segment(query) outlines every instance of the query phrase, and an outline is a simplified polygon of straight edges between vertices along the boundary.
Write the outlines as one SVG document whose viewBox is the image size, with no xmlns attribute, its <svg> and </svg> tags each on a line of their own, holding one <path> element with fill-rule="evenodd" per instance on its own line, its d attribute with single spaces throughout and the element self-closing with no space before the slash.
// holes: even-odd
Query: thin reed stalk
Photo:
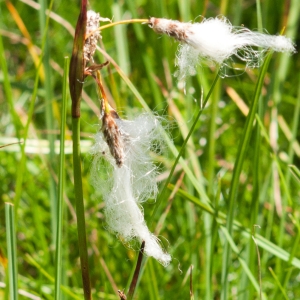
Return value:
<svg viewBox="0 0 300 300">
<path fill-rule="evenodd" d="M 68 82 L 67 82 L 69 71 L 69 59 L 67 56 L 65 59 L 64 68 L 63 87 L 62 108 L 60 132 L 60 152 L 59 175 L 58 191 L 57 216 L 56 243 L 56 259 L 55 265 L 56 269 L 55 282 L 55 299 L 61 299 L 61 291 L 60 287 L 62 283 L 61 280 L 62 273 L 64 262 L 63 264 L 62 258 L 63 244 L 62 246 L 63 224 L 63 218 L 64 200 L 65 174 L 65 139 L 66 123 L 66 119 L 68 92 L 67 94 Z"/>
</svg>

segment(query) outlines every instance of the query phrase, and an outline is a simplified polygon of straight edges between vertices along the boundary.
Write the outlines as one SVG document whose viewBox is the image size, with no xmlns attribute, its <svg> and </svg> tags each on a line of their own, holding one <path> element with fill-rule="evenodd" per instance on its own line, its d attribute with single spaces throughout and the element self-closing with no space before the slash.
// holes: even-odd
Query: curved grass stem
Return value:
<svg viewBox="0 0 300 300">
<path fill-rule="evenodd" d="M 215 78 L 205 99 L 202 106 L 201 106 L 189 132 L 185 139 L 179 152 L 176 158 L 172 168 L 166 181 L 159 196 L 158 196 L 156 205 L 154 210 L 152 214 L 152 223 L 155 218 L 154 217 L 163 198 L 164 194 L 167 189 L 168 184 L 169 184 L 176 167 L 179 161 L 179 160 L 183 154 L 188 141 L 193 132 L 206 105 L 210 97 L 219 78 L 219 73 L 218 73 Z"/>
<path fill-rule="evenodd" d="M 110 24 L 105 25 L 98 28 L 99 31 L 100 29 L 100 31 L 108 28 L 113 27 L 117 25 L 125 24 L 140 23 L 148 23 L 149 20 L 147 19 L 131 19 L 129 20 L 124 20 L 110 23 Z"/>
</svg>

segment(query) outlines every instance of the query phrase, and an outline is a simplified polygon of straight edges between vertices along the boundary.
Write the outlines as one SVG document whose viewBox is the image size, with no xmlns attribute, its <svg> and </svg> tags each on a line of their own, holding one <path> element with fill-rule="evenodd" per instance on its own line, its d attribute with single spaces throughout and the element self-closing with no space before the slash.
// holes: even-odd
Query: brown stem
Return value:
<svg viewBox="0 0 300 300">
<path fill-rule="evenodd" d="M 132 299 L 134 294 L 135 289 L 138 279 L 141 267 L 143 256 L 144 249 L 145 245 L 145 241 L 143 241 L 141 245 L 141 246 L 137 262 L 136 267 L 128 293 L 128 300 Z"/>
<path fill-rule="evenodd" d="M 81 6 L 81 10 L 77 22 L 74 40 L 72 55 L 70 65 L 69 79 L 70 85 L 70 91 L 72 102 L 72 118 L 80 118 L 80 103 L 83 85 L 84 77 L 84 72 L 85 64 L 83 47 L 84 49 L 86 27 L 87 21 L 87 0 L 82 0 Z"/>
</svg>

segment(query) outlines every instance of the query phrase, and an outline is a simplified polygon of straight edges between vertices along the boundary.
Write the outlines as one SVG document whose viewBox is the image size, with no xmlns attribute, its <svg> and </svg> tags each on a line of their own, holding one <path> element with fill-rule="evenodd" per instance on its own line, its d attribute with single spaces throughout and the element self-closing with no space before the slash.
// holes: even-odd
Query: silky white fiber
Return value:
<svg viewBox="0 0 300 300">
<path fill-rule="evenodd" d="M 177 65 L 179 69 L 177 75 L 180 81 L 187 76 L 196 74 L 196 66 L 204 61 L 208 61 L 222 65 L 225 61 L 234 56 L 245 62 L 247 67 L 252 68 L 261 66 L 265 53 L 269 49 L 278 52 L 286 52 L 291 53 L 295 52 L 295 47 L 291 40 L 285 36 L 273 35 L 252 31 L 244 27 L 238 26 L 233 26 L 227 18 L 223 17 L 216 17 L 207 19 L 203 18 L 202 22 L 198 23 L 182 23 L 178 21 L 156 18 L 149 18 L 149 26 L 158 33 L 165 33 L 181 42 L 181 44 L 178 49 L 177 58 Z"/>
<path fill-rule="evenodd" d="M 116 119 L 121 135 L 122 143 L 124 146 L 124 161 L 121 167 L 117 166 L 115 161 L 110 153 L 101 131 L 95 135 L 95 143 L 90 153 L 95 155 L 91 170 L 92 182 L 96 189 L 102 193 L 105 204 L 105 212 L 106 220 L 109 230 L 121 237 L 126 243 L 135 238 L 140 242 L 145 241 L 145 247 L 144 251 L 146 255 L 151 256 L 158 260 L 162 265 L 167 266 L 171 260 L 171 256 L 162 250 L 158 238 L 153 235 L 149 230 L 145 222 L 142 208 L 140 203 L 150 198 L 156 198 L 158 191 L 156 180 L 158 172 L 157 168 L 149 155 L 150 151 L 160 151 L 162 144 L 162 139 L 159 128 L 160 126 L 158 119 L 149 114 L 142 114 L 133 121 L 129 121 L 120 119 Z"/>
</svg>

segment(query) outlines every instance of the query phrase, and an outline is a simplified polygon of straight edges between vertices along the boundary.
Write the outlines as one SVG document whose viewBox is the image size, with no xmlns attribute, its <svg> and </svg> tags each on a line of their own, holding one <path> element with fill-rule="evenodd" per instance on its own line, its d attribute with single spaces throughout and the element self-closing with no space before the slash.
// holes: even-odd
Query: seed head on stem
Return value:
<svg viewBox="0 0 300 300">
<path fill-rule="evenodd" d="M 102 126 L 101 130 L 110 152 L 112 156 L 115 160 L 116 165 L 121 168 L 124 158 L 124 145 L 120 130 L 117 122 L 120 118 L 116 111 L 110 106 L 107 99 L 106 94 L 101 81 L 101 76 L 99 71 L 97 71 L 97 76 L 96 80 L 98 85 L 98 92 L 101 97 L 101 112 Z"/>
<path fill-rule="evenodd" d="M 157 33 L 162 34 L 166 34 L 178 40 L 181 44 L 178 49 L 177 58 L 177 64 L 179 68 L 178 77 L 181 80 L 188 76 L 196 73 L 196 65 L 207 61 L 222 65 L 226 63 L 226 61 L 235 57 L 246 63 L 246 67 L 252 68 L 260 66 L 267 50 L 272 50 L 278 52 L 282 52 L 295 53 L 295 47 L 291 40 L 285 36 L 277 35 L 276 36 L 253 31 L 241 26 L 233 26 L 227 18 L 222 16 L 220 17 L 205 19 L 204 17 L 200 23 L 184 23 L 177 21 L 151 17 L 148 22 L 149 26 Z"/>
</svg>

